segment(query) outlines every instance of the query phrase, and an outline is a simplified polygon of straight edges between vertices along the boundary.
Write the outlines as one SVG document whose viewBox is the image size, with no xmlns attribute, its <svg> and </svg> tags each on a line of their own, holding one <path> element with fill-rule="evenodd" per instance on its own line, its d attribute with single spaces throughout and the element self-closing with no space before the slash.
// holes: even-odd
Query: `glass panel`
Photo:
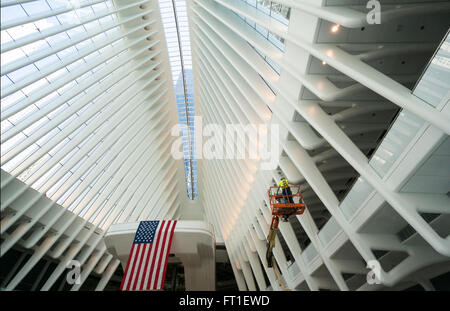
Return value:
<svg viewBox="0 0 450 311">
<path fill-rule="evenodd" d="M 286 25 L 290 24 L 289 23 L 290 15 L 291 8 L 275 2 L 268 0 L 241 0 L 254 8 L 255 6 L 257 9 L 265 14 L 270 16 L 282 23 Z"/>
<path fill-rule="evenodd" d="M 414 89 L 413 94 L 426 102 L 433 107 L 436 107 L 444 103 L 449 98 L 450 90 L 447 82 L 450 80 L 450 33 L 448 33 L 445 39 L 425 70 L 419 81 Z"/>
<path fill-rule="evenodd" d="M 193 125 L 193 118 L 195 114 L 193 90 L 192 59 L 190 47 L 189 27 L 188 23 L 185 0 L 178 0 L 174 1 L 175 6 L 174 8 L 172 0 L 159 0 L 162 18 L 169 55 L 176 101 L 179 119 L 179 123 L 182 127 L 181 131 L 182 143 L 182 148 L 185 160 L 185 174 L 188 197 L 193 200 L 198 197 L 197 190 L 197 179 L 192 176 L 191 171 L 196 170 L 196 162 L 193 161 L 194 155 L 192 150 L 195 150 L 195 141 L 193 138 L 193 130 L 192 126 L 186 127 L 186 124 Z"/>
</svg>

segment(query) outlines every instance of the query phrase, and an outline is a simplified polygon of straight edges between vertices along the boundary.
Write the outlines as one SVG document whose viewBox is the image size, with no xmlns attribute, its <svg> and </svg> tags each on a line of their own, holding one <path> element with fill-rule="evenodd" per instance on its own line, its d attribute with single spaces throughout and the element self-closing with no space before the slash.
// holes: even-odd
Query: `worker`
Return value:
<svg viewBox="0 0 450 311">
<path fill-rule="evenodd" d="M 278 185 L 279 188 L 277 192 L 277 194 L 280 188 L 282 189 L 282 194 L 285 199 L 285 202 L 283 203 L 294 203 L 291 190 L 289 186 L 288 180 L 286 178 L 282 178 L 279 184 Z"/>
</svg>

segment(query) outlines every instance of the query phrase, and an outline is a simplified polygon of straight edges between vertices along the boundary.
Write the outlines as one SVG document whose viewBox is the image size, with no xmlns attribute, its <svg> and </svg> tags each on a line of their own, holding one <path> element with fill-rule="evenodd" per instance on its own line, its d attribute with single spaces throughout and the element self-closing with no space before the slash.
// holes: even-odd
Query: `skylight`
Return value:
<svg viewBox="0 0 450 311">
<path fill-rule="evenodd" d="M 40 209 L 41 216 L 57 204 L 105 230 L 112 223 L 129 219 L 156 217 L 160 210 L 153 210 L 154 204 L 148 203 L 162 196 L 143 196 L 153 184 L 154 178 L 146 177 L 173 171 L 164 167 L 171 155 L 166 155 L 160 167 L 149 165 L 155 163 L 156 154 L 149 152 L 151 145 L 161 142 L 166 138 L 148 135 L 158 126 L 160 132 L 169 124 L 164 118 L 166 83 L 164 79 L 159 79 L 164 69 L 158 56 L 161 52 L 152 36 L 160 30 L 152 26 L 156 21 L 155 6 L 142 5 L 146 0 L 127 2 L 121 4 L 108 0 L 68 1 L 64 0 L 2 1 L 1 14 L 1 168 L 9 175 L 1 180 L 2 193 L 16 177 L 26 184 L 18 193 L 22 193 L 29 187 L 36 190 L 34 201 L 46 196 L 53 202 Z M 11 202 L 1 200 L 1 211 Z M 169 183 L 174 175 L 170 173 L 163 182 Z M 139 187 L 130 186 L 133 181 L 140 182 Z M 31 203 L 21 213 L 32 207 Z"/>
<path fill-rule="evenodd" d="M 197 164 L 196 160 L 193 156 L 195 148 L 194 131 L 194 100 L 193 89 L 192 62 L 187 12 L 185 0 L 159 0 L 160 11 L 165 33 L 172 76 L 180 125 L 182 129 L 183 150 L 187 192 L 189 198 L 194 199 L 198 197 L 197 186 Z"/>
</svg>

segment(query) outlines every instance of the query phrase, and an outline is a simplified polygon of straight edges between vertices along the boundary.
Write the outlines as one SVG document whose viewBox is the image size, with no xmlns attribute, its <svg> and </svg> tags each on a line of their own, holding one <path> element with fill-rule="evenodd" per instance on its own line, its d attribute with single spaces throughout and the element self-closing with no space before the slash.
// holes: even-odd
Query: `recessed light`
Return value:
<svg viewBox="0 0 450 311">
<path fill-rule="evenodd" d="M 331 32 L 335 33 L 339 31 L 340 25 L 338 24 L 336 24 L 331 27 Z"/>
</svg>

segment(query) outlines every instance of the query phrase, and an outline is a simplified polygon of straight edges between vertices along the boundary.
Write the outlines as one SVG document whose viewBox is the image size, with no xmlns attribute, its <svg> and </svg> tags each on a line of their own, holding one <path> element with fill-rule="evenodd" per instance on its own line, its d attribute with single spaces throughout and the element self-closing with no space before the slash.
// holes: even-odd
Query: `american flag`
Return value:
<svg viewBox="0 0 450 311">
<path fill-rule="evenodd" d="M 141 221 L 136 233 L 130 253 L 121 286 L 121 291 L 140 290 L 157 290 L 163 288 L 168 258 L 175 226 L 177 221 L 175 220 L 164 220 L 160 221 Z"/>
</svg>

